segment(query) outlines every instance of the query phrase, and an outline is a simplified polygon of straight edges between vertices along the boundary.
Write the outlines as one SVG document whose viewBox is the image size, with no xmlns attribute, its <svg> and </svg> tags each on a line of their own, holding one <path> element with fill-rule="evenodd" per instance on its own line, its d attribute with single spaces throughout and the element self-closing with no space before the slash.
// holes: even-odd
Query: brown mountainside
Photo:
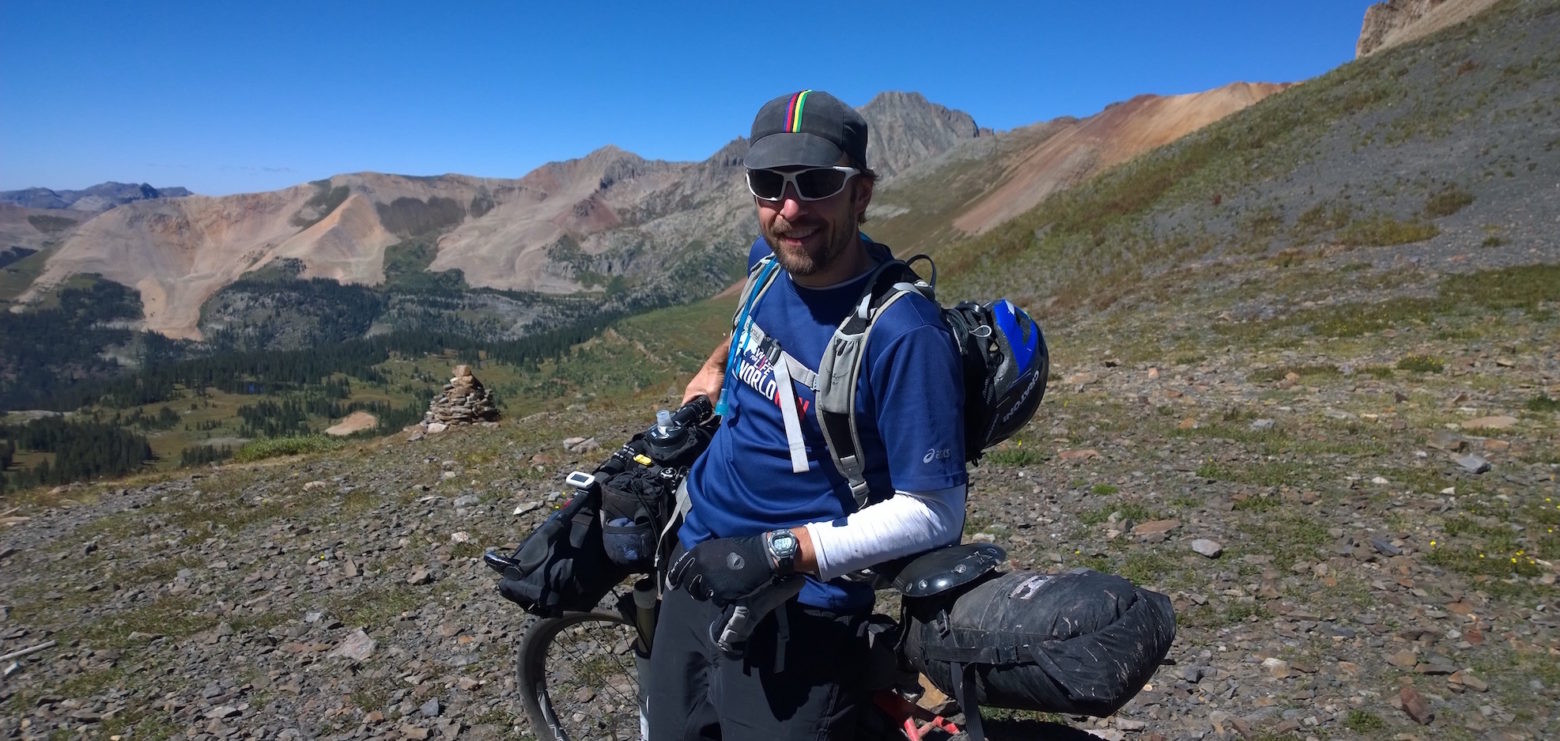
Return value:
<svg viewBox="0 0 1560 741">
<path fill-rule="evenodd" d="M 27 207 L 8 203 L 0 203 L 0 249 L 19 247 L 36 250 L 44 247 L 61 234 L 73 228 L 90 217 L 89 213 L 65 209 L 47 209 Z"/>
<path fill-rule="evenodd" d="M 453 174 L 427 178 L 360 172 L 267 193 L 138 201 L 114 208 L 53 236 L 58 242 L 40 275 L 17 300 L 33 302 L 74 274 L 93 273 L 136 289 L 142 297 L 145 329 L 180 338 L 201 338 L 201 307 L 219 291 L 247 273 L 288 258 L 303 264 L 302 276 L 372 286 L 385 282 L 386 250 L 402 243 L 424 243 L 437 248 L 428 271 L 460 270 L 472 287 L 568 294 L 592 289 L 583 276 L 657 275 L 675 258 L 697 250 L 724 256 L 736 255 L 752 233 L 751 206 L 741 186 L 740 158 L 747 142 L 738 138 L 701 163 L 649 161 L 610 145 L 579 159 L 547 164 L 517 180 L 485 179 Z M 1140 96 L 1082 120 L 1066 119 L 1004 133 L 980 129 L 971 115 L 931 103 L 917 93 L 883 93 L 861 109 L 874 131 L 870 160 L 888 186 L 907 174 L 932 179 L 949 161 L 978 162 L 953 222 L 964 232 L 980 232 L 1035 205 L 1048 194 L 1224 116 L 1282 88 L 1278 85 L 1237 84 L 1204 93 L 1170 97 Z M 890 197 L 883 215 L 928 210 L 913 201 L 894 205 Z M 703 287 L 713 294 L 730 276 Z"/>
<path fill-rule="evenodd" d="M 650 161 L 610 146 L 577 160 L 545 165 L 520 180 L 500 185 L 489 195 L 496 204 L 490 212 L 463 221 L 438 240 L 438 254 L 430 270 L 463 269 L 469 283 L 478 287 L 565 292 L 577 291 L 581 287 L 548 256 L 548 250 L 566 238 L 588 255 L 608 254 L 621 238 L 664 244 L 671 235 L 661 222 L 688 210 L 716 206 L 734 187 L 737 170 L 734 164 L 696 164 Z M 708 225 L 713 231 L 729 231 L 716 222 Z M 620 271 L 634 266 L 624 264 L 615 266 Z M 679 191 L 684 198 L 669 197 Z"/>
<path fill-rule="evenodd" d="M 1193 94 L 1170 96 L 1143 95 L 1108 107 L 1099 114 L 1080 120 L 1042 125 L 1045 134 L 1001 163 L 1004 170 L 994 186 L 954 219 L 954 226 L 966 233 L 980 233 L 1034 207 L 1048 196 L 1144 152 L 1170 142 L 1284 89 L 1288 85 L 1265 83 L 1235 83 L 1217 89 Z"/>
</svg>

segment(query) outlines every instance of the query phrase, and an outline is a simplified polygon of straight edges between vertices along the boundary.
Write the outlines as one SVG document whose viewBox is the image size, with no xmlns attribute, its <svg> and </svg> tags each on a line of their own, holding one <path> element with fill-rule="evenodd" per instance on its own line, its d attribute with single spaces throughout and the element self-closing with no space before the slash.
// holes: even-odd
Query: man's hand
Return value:
<svg viewBox="0 0 1560 741">
<path fill-rule="evenodd" d="M 704 366 L 691 380 L 685 388 L 682 403 L 686 403 L 696 397 L 702 395 L 714 401 L 719 399 L 724 380 L 724 369 Z"/>
<path fill-rule="evenodd" d="M 714 403 L 719 400 L 724 381 L 725 365 L 731 341 L 727 336 L 713 351 L 685 388 L 682 403 L 685 404 L 696 396 L 703 395 L 707 397 Z"/>
<path fill-rule="evenodd" d="M 764 535 L 712 539 L 699 544 L 686 552 L 673 563 L 668 575 L 672 587 L 683 587 L 697 600 L 711 600 L 722 606 L 749 598 L 771 585 L 776 580 L 776 568 L 765 545 Z"/>
</svg>

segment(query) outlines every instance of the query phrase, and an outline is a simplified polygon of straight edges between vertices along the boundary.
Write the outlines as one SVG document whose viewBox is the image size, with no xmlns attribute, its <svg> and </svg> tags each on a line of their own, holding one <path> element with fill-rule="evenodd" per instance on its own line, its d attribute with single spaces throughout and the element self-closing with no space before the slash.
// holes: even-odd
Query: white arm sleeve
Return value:
<svg viewBox="0 0 1560 741">
<path fill-rule="evenodd" d="M 956 542 L 963 529 L 965 510 L 966 486 L 926 492 L 896 491 L 895 496 L 866 507 L 839 520 L 806 524 L 815 552 L 820 578 L 825 581 L 896 558 Z"/>
</svg>

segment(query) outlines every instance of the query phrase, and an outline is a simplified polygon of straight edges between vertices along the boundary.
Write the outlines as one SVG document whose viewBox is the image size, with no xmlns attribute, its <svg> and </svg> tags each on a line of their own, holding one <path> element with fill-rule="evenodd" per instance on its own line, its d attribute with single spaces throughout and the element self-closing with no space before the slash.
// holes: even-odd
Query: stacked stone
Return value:
<svg viewBox="0 0 1560 741">
<path fill-rule="evenodd" d="M 442 393 L 432 401 L 424 420 L 425 425 L 473 424 L 480 422 L 491 422 L 499 420 L 499 413 L 490 393 L 471 372 L 469 366 L 460 365 L 455 367 L 453 376 L 445 386 Z"/>
</svg>

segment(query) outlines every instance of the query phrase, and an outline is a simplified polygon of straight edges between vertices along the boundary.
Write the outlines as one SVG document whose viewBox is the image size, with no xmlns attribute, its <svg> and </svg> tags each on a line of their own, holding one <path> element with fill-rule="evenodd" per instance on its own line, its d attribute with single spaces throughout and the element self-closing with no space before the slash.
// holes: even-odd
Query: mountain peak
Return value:
<svg viewBox="0 0 1560 741">
<path fill-rule="evenodd" d="M 930 159 L 951 149 L 961 141 L 975 138 L 990 132 L 981 130 L 970 114 L 929 102 L 921 93 L 889 91 L 881 93 L 859 110 L 869 126 L 868 164 L 883 177 L 890 177 L 900 173 L 915 163 Z"/>
</svg>

